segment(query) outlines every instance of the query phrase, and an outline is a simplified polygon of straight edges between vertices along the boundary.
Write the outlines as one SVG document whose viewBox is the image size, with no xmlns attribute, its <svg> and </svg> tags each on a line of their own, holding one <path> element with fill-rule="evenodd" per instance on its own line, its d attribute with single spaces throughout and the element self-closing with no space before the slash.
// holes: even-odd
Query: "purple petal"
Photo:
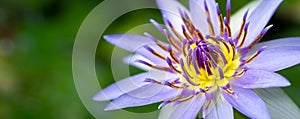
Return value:
<svg viewBox="0 0 300 119">
<path fill-rule="evenodd" d="M 278 87 L 282 87 L 289 86 L 290 84 L 290 82 L 282 76 L 279 74 L 267 71 L 261 70 L 253 70 L 249 69 L 242 77 L 232 80 L 231 83 L 232 84 L 239 87 L 244 88 L 261 88 Z"/>
<path fill-rule="evenodd" d="M 129 34 L 116 34 L 112 35 L 108 35 L 104 36 L 105 39 L 112 44 L 129 51 L 131 52 L 135 52 L 143 56 L 148 59 L 154 63 L 158 65 L 169 66 L 165 63 L 164 59 L 162 59 L 156 56 L 145 48 L 145 46 L 149 47 L 158 53 L 164 56 L 167 56 L 169 53 L 160 48 L 160 47 L 156 45 L 156 43 L 152 40 L 146 37 L 137 35 Z M 164 44 L 166 43 L 160 42 Z"/>
<path fill-rule="evenodd" d="M 210 108 L 212 109 L 208 109 L 211 111 L 203 111 L 204 114 L 203 115 L 204 117 L 202 118 L 209 119 L 218 119 L 217 108 L 216 110 L 215 103 L 211 103 L 213 104 L 208 108 Z M 211 108 L 212 106 L 213 108 Z"/>
<path fill-rule="evenodd" d="M 216 34 L 217 37 L 220 33 L 220 26 L 217 13 L 216 4 L 215 0 L 206 0 L 209 11 L 211 18 L 212 23 L 214 28 L 214 30 Z"/>
<path fill-rule="evenodd" d="M 129 107 L 140 106 L 154 103 L 169 99 L 174 97 L 179 94 L 179 91 L 177 89 L 171 88 L 170 87 L 156 84 L 149 84 L 142 87 L 123 95 L 114 100 L 106 106 L 105 110 L 114 110 Z"/>
<path fill-rule="evenodd" d="M 300 63 L 300 47 L 298 46 L 281 46 L 279 47 L 267 48 L 263 51 L 252 61 L 247 65 L 250 68 L 254 69 L 258 69 L 270 71 L 276 71 L 284 69 Z"/>
<path fill-rule="evenodd" d="M 170 73 L 158 72 L 148 72 L 144 73 L 141 73 L 124 79 L 120 80 L 113 84 L 105 88 L 96 94 L 93 98 L 94 100 L 101 101 L 109 100 L 114 99 L 126 93 L 136 89 L 146 84 L 148 84 L 143 81 L 147 78 L 151 78 L 159 80 L 173 79 L 177 78 L 177 76 Z"/>
<path fill-rule="evenodd" d="M 200 30 L 200 32 L 204 35 L 208 35 L 209 33 L 209 31 L 207 22 L 204 18 L 208 17 L 206 15 L 205 9 L 203 8 L 204 6 L 204 2 L 201 0 L 189 0 L 190 10 L 191 15 L 191 19 L 196 28 Z"/>
<path fill-rule="evenodd" d="M 274 13 L 275 11 L 282 1 L 283 0 L 265 0 L 261 2 L 251 14 L 247 22 L 251 21 L 250 22 L 249 29 L 244 46 L 248 46 L 249 45 L 253 42 L 263 29 L 266 25 Z"/>
<path fill-rule="evenodd" d="M 191 119 L 195 118 L 198 113 L 200 110 L 203 104 L 204 104 L 205 98 L 203 95 L 199 95 L 193 98 L 188 101 L 180 103 L 173 112 L 170 117 L 170 119 L 180 118 L 187 119 Z"/>
<path fill-rule="evenodd" d="M 165 16 L 172 24 L 175 30 L 183 36 L 183 32 L 181 26 L 182 25 L 184 24 L 181 18 L 181 16 L 179 12 L 179 10 L 183 11 L 184 12 L 189 13 L 187 9 L 176 0 L 156 0 L 157 4 L 163 15 L 165 15 Z M 168 27 L 168 28 L 170 27 L 166 24 L 168 24 L 165 18 L 165 23 Z"/>
<path fill-rule="evenodd" d="M 224 91 L 222 91 L 222 93 L 225 99 L 237 110 L 250 118 L 257 118 L 266 119 L 270 119 L 270 115 L 267 108 L 265 104 L 258 95 L 254 92 L 252 90 L 239 88 L 237 87 L 232 87 L 232 89 L 235 93 L 232 95 L 229 94 Z"/>
<path fill-rule="evenodd" d="M 146 37 L 137 35 L 129 34 L 114 34 L 110 35 L 106 35 L 105 34 L 104 39 L 110 43 L 128 51 L 133 52 L 138 48 L 139 48 L 145 45 L 150 43 L 154 43 L 154 41 Z"/>
<path fill-rule="evenodd" d="M 252 1 L 250 2 L 246 5 L 233 14 L 230 20 L 231 20 L 231 24 L 230 25 L 232 32 L 232 33 L 236 33 L 236 34 L 233 35 L 237 35 L 237 32 L 238 32 L 241 26 L 240 26 L 242 23 L 242 19 L 243 21 L 242 17 L 245 13 L 248 9 L 249 10 L 248 15 L 253 12 L 254 9 L 259 5 L 261 1 L 255 0 L 256 1 Z"/>
<path fill-rule="evenodd" d="M 220 96 L 218 100 L 217 98 L 217 106 L 216 104 L 217 109 L 217 113 L 219 118 L 234 119 L 233 110 L 232 106 L 221 96 Z"/>
<path fill-rule="evenodd" d="M 232 106 L 225 100 L 223 96 L 219 93 L 216 97 L 216 100 L 213 102 L 211 104 L 209 108 L 209 109 L 204 110 L 204 115 L 203 113 L 204 117 L 202 118 L 211 119 L 219 119 L 223 118 L 228 119 L 234 119 L 233 110 Z"/>
<path fill-rule="evenodd" d="M 123 79 L 107 87 L 101 91 L 96 94 L 93 98 L 94 100 L 101 101 L 114 99 L 125 93 L 133 90 L 146 84 L 146 83 L 142 82 L 150 75 L 147 73 L 142 73 L 134 76 Z"/>
<path fill-rule="evenodd" d="M 148 71 L 152 69 L 152 68 L 144 64 L 137 62 L 137 60 L 141 60 L 152 64 L 155 64 L 146 58 L 138 54 L 133 54 L 135 55 L 131 55 L 124 58 L 123 61 L 124 63 L 129 64 L 136 67 L 141 69 L 144 70 Z"/>
<path fill-rule="evenodd" d="M 253 52 L 254 50 L 254 52 L 261 48 L 262 47 L 266 46 L 268 48 L 273 48 L 283 46 L 299 46 L 300 48 L 300 37 L 291 37 L 289 38 L 282 38 L 268 41 L 259 43 L 260 44 L 255 45 L 252 49 Z"/>
</svg>

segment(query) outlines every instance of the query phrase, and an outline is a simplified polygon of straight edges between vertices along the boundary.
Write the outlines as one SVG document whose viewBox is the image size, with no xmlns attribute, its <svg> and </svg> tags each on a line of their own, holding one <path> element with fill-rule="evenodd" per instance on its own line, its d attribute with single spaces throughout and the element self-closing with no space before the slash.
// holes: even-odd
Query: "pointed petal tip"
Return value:
<svg viewBox="0 0 300 119">
<path fill-rule="evenodd" d="M 291 84 L 287 79 L 286 82 L 282 84 L 282 88 L 283 87 L 291 86 Z"/>
<path fill-rule="evenodd" d="M 104 111 L 108 111 L 120 109 L 118 108 L 117 107 L 117 106 L 111 103 L 110 103 L 107 105 L 106 106 L 104 109 Z"/>
<path fill-rule="evenodd" d="M 108 39 L 109 37 L 109 35 L 103 35 L 104 40 L 105 39 Z"/>
<path fill-rule="evenodd" d="M 105 97 L 102 91 L 99 92 L 91 98 L 95 101 L 106 101 L 109 99 L 105 98 Z"/>
<path fill-rule="evenodd" d="M 114 39 L 111 37 L 116 36 L 116 34 L 112 34 L 110 35 L 103 35 L 103 38 L 107 41 L 112 40 L 110 39 Z"/>
<path fill-rule="evenodd" d="M 109 35 L 103 35 L 104 40 L 106 40 L 106 41 L 114 44 L 115 42 L 119 40 L 121 34 L 111 34 Z"/>
</svg>

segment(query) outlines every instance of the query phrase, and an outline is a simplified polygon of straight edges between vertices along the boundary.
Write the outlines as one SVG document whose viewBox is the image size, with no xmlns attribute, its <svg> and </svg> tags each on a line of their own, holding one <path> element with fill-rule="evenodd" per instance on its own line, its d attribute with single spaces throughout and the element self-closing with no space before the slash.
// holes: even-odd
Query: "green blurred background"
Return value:
<svg viewBox="0 0 300 119">
<path fill-rule="evenodd" d="M 86 110 L 78 97 L 74 84 L 72 76 L 72 48 L 77 31 L 84 19 L 93 8 L 99 4 L 102 0 L 75 0 L 71 1 L 67 0 L 0 0 L 0 101 L 0 118 L 6 119 L 15 118 L 25 118 L 36 119 L 40 118 L 49 119 L 56 118 L 60 119 L 67 118 L 77 119 L 86 118 L 93 118 Z M 300 36 L 300 0 L 285 0 L 272 19 L 269 24 L 274 24 L 274 26 L 262 40 L 267 40 L 284 37 L 295 36 Z M 151 17 L 162 23 L 160 12 L 154 9 L 144 9 L 131 12 L 114 21 L 106 31 L 105 34 L 120 33 L 124 33 L 136 26 L 148 23 Z M 96 55 L 97 72 L 101 77 L 101 86 L 105 87 L 113 82 L 112 74 L 110 69 L 111 59 L 111 54 L 114 47 L 101 39 Z M 295 102 L 300 106 L 300 97 L 299 93 L 300 89 L 300 64 L 291 68 L 279 72 L 291 81 L 292 86 L 284 89 Z M 249 1 L 232 0 L 232 8 L 234 12 Z M 136 112 L 141 109 L 148 109 L 152 112 L 156 107 L 152 105 L 136 109 L 128 109 L 129 111 Z M 224 8 L 224 0 L 217 0 L 223 10 Z M 140 72 L 139 70 L 132 68 L 132 73 Z M 186 6 L 188 0 L 181 0 Z M 145 31 L 140 31 L 136 34 L 141 34 Z M 238 118 L 243 118 L 237 114 Z M 126 118 L 123 114 L 121 118 Z"/>
</svg>

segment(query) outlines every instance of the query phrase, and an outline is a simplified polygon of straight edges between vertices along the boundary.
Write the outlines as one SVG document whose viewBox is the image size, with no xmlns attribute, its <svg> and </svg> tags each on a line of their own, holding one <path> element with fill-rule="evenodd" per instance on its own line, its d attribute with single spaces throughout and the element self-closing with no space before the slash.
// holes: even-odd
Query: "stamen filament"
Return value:
<svg viewBox="0 0 300 119">
<path fill-rule="evenodd" d="M 152 53 L 152 54 L 162 59 L 165 59 L 166 57 L 153 50 L 152 48 L 147 45 L 146 45 L 143 47 Z"/>
<path fill-rule="evenodd" d="M 240 39 L 240 38 L 242 34 L 243 28 L 245 27 L 246 21 L 247 16 L 249 9 L 245 12 L 243 19 L 242 24 L 240 28 L 239 32 L 236 38 L 236 39 Z"/>
<path fill-rule="evenodd" d="M 232 76 L 239 77 L 240 77 L 244 74 L 246 74 L 244 73 L 248 70 L 246 66 L 245 68 L 244 68 L 239 72 L 234 72 L 236 73 Z"/>
<path fill-rule="evenodd" d="M 240 46 L 240 48 L 244 45 L 247 34 L 248 30 L 249 22 L 247 23 L 246 24 L 244 28 L 244 33 L 243 38 L 238 46 L 239 48 Z"/>
<path fill-rule="evenodd" d="M 167 57 L 166 60 L 170 68 L 174 71 L 180 74 L 182 73 L 182 72 L 175 68 L 173 64 L 172 63 L 171 59 Z"/>
<path fill-rule="evenodd" d="M 250 44 L 248 48 L 251 49 L 259 42 L 266 33 L 272 26 L 273 28 L 273 25 L 270 25 L 268 26 L 264 29 L 262 31 L 258 37 L 257 37 L 255 41 Z"/>
<path fill-rule="evenodd" d="M 212 22 L 211 21 L 211 16 L 209 12 L 208 6 L 207 5 L 206 0 L 204 0 L 204 5 L 207 17 L 207 20 L 206 18 L 209 27 L 209 31 L 212 36 L 215 36 L 215 33 Z"/>
<path fill-rule="evenodd" d="M 177 38 L 181 41 L 183 41 L 183 37 L 176 31 L 170 21 L 166 18 L 165 18 L 167 23 L 169 26 L 171 30 Z"/>
<path fill-rule="evenodd" d="M 145 61 L 141 60 L 136 60 L 135 62 L 141 63 L 150 67 L 158 70 L 167 71 L 167 72 L 171 70 L 170 69 L 166 67 L 156 66 Z"/>
<path fill-rule="evenodd" d="M 252 59 L 254 59 L 267 47 L 263 47 L 256 52 L 250 57 L 245 61 L 246 64 L 252 61 L 254 60 Z"/>
<path fill-rule="evenodd" d="M 155 38 L 150 34 L 146 32 L 145 31 L 144 35 L 154 41 L 156 44 L 158 46 L 162 49 L 166 51 L 168 51 L 168 50 L 167 46 L 164 45 Z"/>
</svg>

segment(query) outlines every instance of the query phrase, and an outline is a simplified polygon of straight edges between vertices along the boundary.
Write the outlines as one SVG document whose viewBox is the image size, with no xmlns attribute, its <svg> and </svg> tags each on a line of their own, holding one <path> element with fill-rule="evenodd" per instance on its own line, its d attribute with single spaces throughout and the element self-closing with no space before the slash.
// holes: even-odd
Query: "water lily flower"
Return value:
<svg viewBox="0 0 300 119">
<path fill-rule="evenodd" d="M 106 106 L 105 110 L 113 110 L 162 102 L 158 108 L 161 108 L 160 118 L 194 118 L 199 114 L 203 118 L 214 119 L 218 118 L 233 119 L 233 108 L 250 118 L 259 118 L 263 119 L 274 118 L 295 118 L 300 117 L 299 109 L 283 91 L 277 87 L 285 87 L 290 85 L 289 81 L 275 72 L 295 65 L 300 62 L 300 37 L 288 38 L 284 38 L 258 43 L 261 39 L 273 25 L 266 26 L 269 20 L 282 1 L 283 0 L 265 0 L 252 2 L 234 15 L 231 16 L 230 0 L 227 0 L 226 7 L 226 16 L 221 14 L 218 3 L 213 0 L 189 0 L 189 10 L 175 0 L 157 0 L 157 3 L 162 13 L 166 28 L 161 25 L 154 20 L 150 20 L 158 30 L 164 34 L 169 43 L 162 42 L 146 32 L 143 36 L 128 34 L 117 34 L 103 36 L 108 42 L 126 50 L 137 53 L 131 57 L 125 59 L 126 62 L 130 64 L 146 70 L 146 72 L 135 75 L 116 82 L 96 94 L 93 99 L 98 101 L 113 100 Z"/>
</svg>

